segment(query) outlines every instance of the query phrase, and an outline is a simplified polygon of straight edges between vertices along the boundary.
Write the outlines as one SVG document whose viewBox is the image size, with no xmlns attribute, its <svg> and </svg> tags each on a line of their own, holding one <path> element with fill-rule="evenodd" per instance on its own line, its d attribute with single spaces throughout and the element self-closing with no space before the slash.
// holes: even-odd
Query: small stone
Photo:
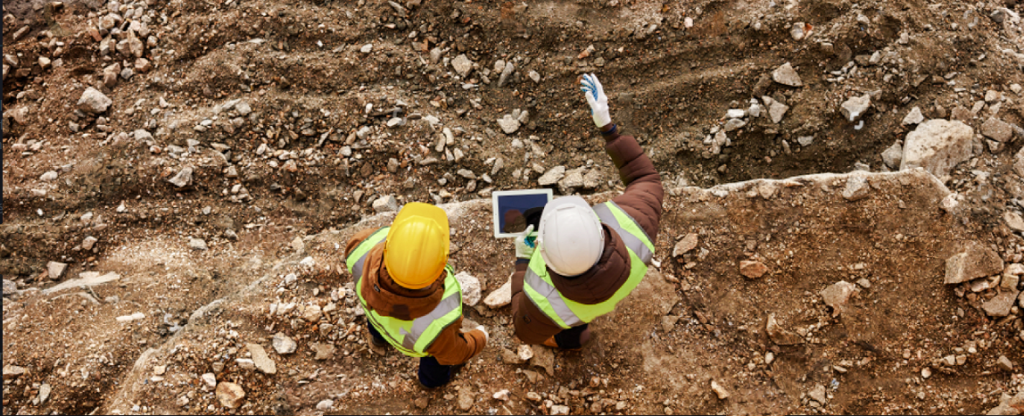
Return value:
<svg viewBox="0 0 1024 416">
<path fill-rule="evenodd" d="M 1013 128 L 1007 123 L 994 117 L 990 117 L 981 127 L 981 133 L 985 136 L 1000 142 L 1007 142 L 1013 135 Z"/>
<path fill-rule="evenodd" d="M 721 400 L 725 400 L 730 397 L 730 393 L 722 386 L 713 379 L 711 382 L 711 389 L 717 396 Z"/>
<path fill-rule="evenodd" d="M 499 79 L 498 88 L 503 87 L 507 82 L 509 77 L 511 76 L 515 69 L 515 65 L 510 62 L 506 62 L 501 72 Z"/>
<path fill-rule="evenodd" d="M 897 142 L 882 152 L 883 163 L 891 169 L 898 170 L 902 160 L 903 152 L 903 148 L 901 144 Z"/>
<path fill-rule="evenodd" d="M 698 244 L 698 236 L 694 233 L 688 234 L 676 244 L 674 248 L 672 253 L 673 257 L 679 257 L 688 252 L 694 249 Z M 741 267 L 742 270 L 742 264 Z"/>
<path fill-rule="evenodd" d="M 177 187 L 182 188 L 191 184 L 192 180 L 192 176 L 193 170 L 191 167 L 187 167 L 180 170 L 178 174 L 167 180 L 171 183 Z"/>
<path fill-rule="evenodd" d="M 550 415 L 554 416 L 561 415 L 569 415 L 570 409 L 568 406 L 562 405 L 551 405 Z"/>
<path fill-rule="evenodd" d="M 460 272 L 455 277 L 459 283 L 462 290 L 463 304 L 472 307 L 478 304 L 482 295 L 480 280 L 466 272 Z"/>
<path fill-rule="evenodd" d="M 14 365 L 4 365 L 2 372 L 4 380 L 8 380 L 17 378 L 30 372 L 26 368 Z"/>
<path fill-rule="evenodd" d="M 511 277 L 506 283 L 489 294 L 484 300 L 485 305 L 492 309 L 497 309 L 509 305 L 511 302 Z"/>
<path fill-rule="evenodd" d="M 58 177 L 58 173 L 55 171 L 49 171 L 40 176 L 40 180 L 46 182 L 55 181 Z"/>
<path fill-rule="evenodd" d="M 458 399 L 457 403 L 459 408 L 463 411 L 468 411 L 472 408 L 475 401 L 475 395 L 470 388 L 465 386 L 459 390 Z"/>
<path fill-rule="evenodd" d="M 136 71 L 143 73 L 149 72 L 152 68 L 152 65 L 150 61 L 144 58 L 138 58 L 135 62 L 134 66 Z"/>
<path fill-rule="evenodd" d="M 804 341 L 802 337 L 781 327 L 775 319 L 774 314 L 770 314 L 767 320 L 766 329 L 770 339 L 776 344 L 782 346 L 802 344 Z"/>
<path fill-rule="evenodd" d="M 189 239 L 189 246 L 192 250 L 199 251 L 204 251 L 208 250 L 207 244 L 204 239 L 194 238 Z"/>
<path fill-rule="evenodd" d="M 537 402 L 541 402 L 542 398 L 538 393 L 534 392 L 529 392 L 525 394 L 528 401 L 529 400 L 536 403 Z"/>
<path fill-rule="evenodd" d="M 761 98 L 768 110 L 768 113 L 770 118 L 774 124 L 780 123 L 782 119 L 790 107 L 784 104 L 774 100 L 769 97 L 765 96 Z"/>
<path fill-rule="evenodd" d="M 665 333 L 670 332 L 673 330 L 679 319 L 678 316 L 667 315 L 662 317 L 662 328 Z"/>
<path fill-rule="evenodd" d="M 371 53 L 373 49 L 373 45 L 371 44 L 366 44 L 360 48 L 360 52 L 366 54 L 367 54 Z"/>
<path fill-rule="evenodd" d="M 501 401 L 508 401 L 509 399 L 509 394 L 510 394 L 509 390 L 505 389 L 506 390 L 501 390 L 493 394 L 493 399 Z"/>
<path fill-rule="evenodd" d="M 932 375 L 932 371 L 930 368 L 926 367 L 921 370 L 921 375 L 923 379 L 928 379 Z"/>
<path fill-rule="evenodd" d="M 276 365 L 274 361 L 270 359 L 263 347 L 257 344 L 248 343 L 250 344 L 246 344 L 246 349 L 250 352 L 252 361 L 257 369 L 265 374 L 271 375 L 276 374 Z"/>
<path fill-rule="evenodd" d="M 406 120 L 404 118 L 398 117 L 394 117 L 390 119 L 389 119 L 387 123 L 386 122 L 387 127 L 392 128 L 404 126 L 406 124 Z"/>
<path fill-rule="evenodd" d="M 220 382 L 216 388 L 216 396 L 222 407 L 231 409 L 235 409 L 241 406 L 246 394 L 242 388 L 236 384 L 228 382 Z"/>
<path fill-rule="evenodd" d="M 845 311 L 846 305 L 849 299 L 857 289 L 854 284 L 844 281 L 840 281 L 821 291 L 820 294 L 824 300 L 825 304 L 833 308 L 833 312 L 832 316 L 836 317 Z"/>
<path fill-rule="evenodd" d="M 858 280 L 857 280 L 856 284 L 861 287 L 865 289 L 870 289 L 871 285 L 870 281 L 866 278 L 862 278 Z"/>
<path fill-rule="evenodd" d="M 809 146 L 814 143 L 813 142 L 814 138 L 813 136 L 801 136 L 797 138 L 797 142 L 802 146 L 800 147 L 805 147 Z"/>
<path fill-rule="evenodd" d="M 329 400 L 324 400 L 320 402 L 316 405 L 316 409 L 319 411 L 328 411 L 332 409 L 334 405 L 334 401 L 327 399 Z"/>
<path fill-rule="evenodd" d="M 84 112 L 94 114 L 99 114 L 105 112 L 112 103 L 112 100 L 99 91 L 89 86 L 83 93 L 77 104 L 78 109 Z"/>
<path fill-rule="evenodd" d="M 473 63 L 465 54 L 461 54 L 451 61 L 452 66 L 460 76 L 464 77 L 467 76 L 472 69 Z"/>
<path fill-rule="evenodd" d="M 547 186 L 555 184 L 562 179 L 564 175 L 566 170 L 565 166 L 556 166 L 548 171 L 537 180 L 540 186 Z"/>
<path fill-rule="evenodd" d="M 1006 223 L 1012 230 L 1020 232 L 1024 231 L 1024 219 L 1020 215 L 1013 211 L 1006 211 L 1003 216 L 1003 218 Z"/>
<path fill-rule="evenodd" d="M 313 323 L 317 322 L 320 320 L 322 313 L 320 306 L 315 304 L 306 306 L 302 313 L 302 317 L 305 321 Z"/>
<path fill-rule="evenodd" d="M 850 175 L 846 181 L 846 185 L 842 192 L 842 197 L 850 201 L 856 201 L 865 198 L 870 195 L 871 188 L 867 181 L 866 177 L 862 174 L 855 175 Z"/>
<path fill-rule="evenodd" d="M 921 123 L 924 121 L 924 117 L 919 107 L 915 106 L 905 117 L 902 122 L 903 125 L 916 125 Z"/>
<path fill-rule="evenodd" d="M 68 265 L 67 263 L 53 262 L 52 261 L 47 264 L 48 275 L 50 279 L 54 280 L 58 280 L 62 278 L 67 269 Z"/>
<path fill-rule="evenodd" d="M 140 312 L 137 312 L 130 315 L 122 316 L 115 318 L 116 321 L 120 323 L 126 323 L 135 321 L 140 320 L 145 318 L 144 314 Z"/>
<path fill-rule="evenodd" d="M 1013 371 L 1014 365 L 1005 355 L 1001 355 L 996 362 L 996 366 L 1002 370 L 1009 373 Z"/>
<path fill-rule="evenodd" d="M 429 405 L 429 398 L 425 397 L 421 397 L 414 400 L 414 406 L 419 409 L 426 409 Z"/>
<path fill-rule="evenodd" d="M 972 145 L 974 138 L 974 132 L 971 127 L 959 121 L 950 121 L 939 119 L 933 119 L 920 124 L 917 128 L 906 136 L 900 170 L 908 170 L 918 167 L 922 167 L 943 181 L 947 180 L 950 172 L 954 166 L 969 159 L 973 154 Z"/>
<path fill-rule="evenodd" d="M 983 277 L 999 274 L 1004 270 L 1004 263 L 999 255 L 979 242 L 971 242 L 962 252 L 951 257 L 946 260 L 945 284 L 957 284 Z"/>
<path fill-rule="evenodd" d="M 215 374 L 211 373 L 206 373 L 201 376 L 202 381 L 211 389 L 215 388 L 217 386 L 217 382 Z"/>
<path fill-rule="evenodd" d="M 745 277 L 752 279 L 756 279 L 762 277 L 768 270 L 766 265 L 759 261 L 744 260 L 740 262 L 740 273 Z"/>
<path fill-rule="evenodd" d="M 741 128 L 747 124 L 743 120 L 734 118 L 727 121 L 723 128 L 724 132 L 729 132 L 734 131 Z"/>
<path fill-rule="evenodd" d="M 272 342 L 272 346 L 279 355 L 287 355 L 292 354 L 296 351 L 297 347 L 296 342 L 289 337 L 282 333 L 279 332 L 274 335 Z"/>
<path fill-rule="evenodd" d="M 1009 315 L 1019 292 L 1012 290 L 1013 291 L 1002 292 L 984 303 L 982 308 L 988 316 L 997 317 L 1004 317 Z"/>
<path fill-rule="evenodd" d="M 845 118 L 851 122 L 855 122 L 865 114 L 871 105 L 870 94 L 864 94 L 863 96 L 850 98 L 841 104 L 841 112 Z"/>
<path fill-rule="evenodd" d="M 95 244 L 98 240 L 97 238 L 90 236 L 88 236 L 83 240 L 82 247 L 85 250 L 92 250 Z"/>
<path fill-rule="evenodd" d="M 764 357 L 765 365 L 771 365 L 775 358 L 774 353 L 770 352 L 767 352 Z"/>
<path fill-rule="evenodd" d="M 51 387 L 48 383 L 44 383 L 40 386 L 38 395 L 36 401 L 40 406 L 44 404 L 48 399 L 51 393 Z"/>
<path fill-rule="evenodd" d="M 773 71 L 772 78 L 775 82 L 792 87 L 799 87 L 803 86 L 801 78 L 789 62 L 787 62 Z"/>
<path fill-rule="evenodd" d="M 497 120 L 497 122 L 504 133 L 508 134 L 512 134 L 516 132 L 520 127 L 521 123 L 517 120 L 510 114 L 506 114 L 503 118 Z"/>
<path fill-rule="evenodd" d="M 822 405 L 826 404 L 827 397 L 826 393 L 826 389 L 824 385 L 818 384 L 808 393 L 808 397 Z"/>
<path fill-rule="evenodd" d="M 524 362 L 529 361 L 534 355 L 533 349 L 529 345 L 521 344 L 517 350 L 517 354 L 518 358 Z"/>
<path fill-rule="evenodd" d="M 241 369 L 246 370 L 250 370 L 255 369 L 255 365 L 252 359 L 240 358 L 235 360 L 236 363 Z"/>
<path fill-rule="evenodd" d="M 533 367 L 540 367 L 544 369 L 549 376 L 554 376 L 554 353 L 549 349 L 540 345 L 531 345 L 534 355 L 530 362 Z"/>
<path fill-rule="evenodd" d="M 397 201 L 393 195 L 386 195 L 388 196 L 383 196 L 374 201 L 372 205 L 375 212 L 379 213 L 388 212 L 398 212 L 398 205 Z"/>
<path fill-rule="evenodd" d="M 534 71 L 531 70 L 528 74 L 529 78 L 535 82 L 535 83 L 539 84 L 541 80 L 541 76 L 538 72 Z"/>
<path fill-rule="evenodd" d="M 310 344 L 310 348 L 312 348 L 315 353 L 314 359 L 318 361 L 323 361 L 329 359 L 333 356 L 336 351 L 336 347 L 331 343 L 314 343 Z"/>
<path fill-rule="evenodd" d="M 805 22 L 795 22 L 790 29 L 790 34 L 793 39 L 797 41 L 801 41 L 805 38 L 807 34 L 805 31 Z"/>
</svg>

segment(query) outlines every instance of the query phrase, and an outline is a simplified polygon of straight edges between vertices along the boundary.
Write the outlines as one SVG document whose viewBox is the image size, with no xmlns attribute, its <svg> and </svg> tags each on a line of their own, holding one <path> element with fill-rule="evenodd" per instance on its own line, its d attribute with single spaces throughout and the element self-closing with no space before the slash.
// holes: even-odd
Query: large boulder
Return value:
<svg viewBox="0 0 1024 416">
<path fill-rule="evenodd" d="M 949 173 L 956 165 L 969 159 L 972 155 L 972 142 L 974 131 L 971 127 L 959 121 L 949 121 L 941 119 L 933 119 L 921 124 L 906 137 L 900 171 L 922 167 L 944 182 L 948 179 Z"/>
</svg>

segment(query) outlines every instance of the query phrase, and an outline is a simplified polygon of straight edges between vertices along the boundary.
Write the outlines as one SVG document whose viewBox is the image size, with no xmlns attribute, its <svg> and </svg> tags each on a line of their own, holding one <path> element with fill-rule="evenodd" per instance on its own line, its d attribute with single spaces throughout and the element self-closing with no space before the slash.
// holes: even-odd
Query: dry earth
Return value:
<svg viewBox="0 0 1024 416">
<path fill-rule="evenodd" d="M 731 414 L 834 413 L 949 413 L 1024 412 L 1024 324 L 1018 296 L 1024 265 L 1023 181 L 1024 41 L 1017 0 L 979 2 L 719 1 L 420 1 L 240 0 L 48 1 L 4 0 L 3 223 L 0 227 L 0 272 L 3 276 L 4 414 L 331 413 L 704 413 Z M 443 203 L 453 221 L 453 266 L 478 278 L 486 296 L 508 280 L 512 243 L 492 240 L 488 199 L 491 191 L 543 186 L 601 201 L 622 190 L 574 82 L 581 72 L 597 72 L 611 98 L 612 117 L 647 148 L 669 190 L 654 267 L 638 290 L 614 313 L 595 323 L 598 342 L 580 354 L 536 349 L 530 362 L 519 363 L 507 308 L 470 307 L 467 317 L 491 329 L 490 347 L 461 370 L 452 386 L 426 392 L 416 387 L 414 360 L 370 350 L 340 253 L 349 235 L 389 222 L 397 205 L 411 201 Z M 898 170 L 912 131 L 929 119 L 957 120 L 968 128 L 950 171 Z M 966 251 L 982 253 L 969 282 L 945 285 L 948 258 Z M 225 409 L 203 377 L 209 373 L 246 391 L 238 409 Z M 112 100 L 107 109 L 79 105 L 87 87 Z M 295 354 L 280 355 L 271 344 L 278 332 L 297 342 Z M 259 356 L 259 344 L 276 366 L 273 375 L 246 360 Z M 866 94 L 871 103 L 850 120 L 845 110 Z M 522 124 L 504 131 L 497 120 L 514 113 Z M 786 76 L 772 76 L 788 62 L 801 82 Z M 740 273 L 758 267 L 768 270 L 756 279 Z M 114 280 L 86 286 L 76 278 Z"/>
</svg>

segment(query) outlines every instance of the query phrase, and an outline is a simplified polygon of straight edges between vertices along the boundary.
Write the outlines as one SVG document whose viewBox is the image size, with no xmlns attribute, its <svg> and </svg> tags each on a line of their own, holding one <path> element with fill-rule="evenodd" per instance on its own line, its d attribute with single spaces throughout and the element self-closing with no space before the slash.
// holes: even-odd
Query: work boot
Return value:
<svg viewBox="0 0 1024 416">
<path fill-rule="evenodd" d="M 552 348 L 556 348 L 565 351 L 579 352 L 585 347 L 590 344 L 593 339 L 593 335 L 589 327 L 580 332 L 579 339 L 580 346 L 576 348 L 567 348 L 559 346 L 555 336 L 550 337 L 542 343 L 543 345 Z"/>
</svg>

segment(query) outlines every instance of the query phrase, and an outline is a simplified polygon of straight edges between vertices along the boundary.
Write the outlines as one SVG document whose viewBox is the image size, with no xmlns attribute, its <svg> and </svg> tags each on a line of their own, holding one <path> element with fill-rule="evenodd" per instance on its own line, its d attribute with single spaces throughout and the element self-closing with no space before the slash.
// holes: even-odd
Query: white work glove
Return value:
<svg viewBox="0 0 1024 416">
<path fill-rule="evenodd" d="M 530 224 L 525 231 L 515 238 L 516 259 L 530 259 L 534 253 L 535 247 L 535 241 L 536 233 L 533 233 L 534 225 Z"/>
<path fill-rule="evenodd" d="M 473 330 L 478 330 L 482 332 L 484 336 L 485 340 L 485 344 L 489 339 L 489 335 L 487 331 L 484 326 L 480 325 L 482 326 L 478 326 Z"/>
<path fill-rule="evenodd" d="M 607 97 L 600 82 L 594 74 L 584 74 L 581 83 L 581 91 L 583 91 L 590 107 L 593 120 L 599 129 L 611 123 Z"/>
</svg>

